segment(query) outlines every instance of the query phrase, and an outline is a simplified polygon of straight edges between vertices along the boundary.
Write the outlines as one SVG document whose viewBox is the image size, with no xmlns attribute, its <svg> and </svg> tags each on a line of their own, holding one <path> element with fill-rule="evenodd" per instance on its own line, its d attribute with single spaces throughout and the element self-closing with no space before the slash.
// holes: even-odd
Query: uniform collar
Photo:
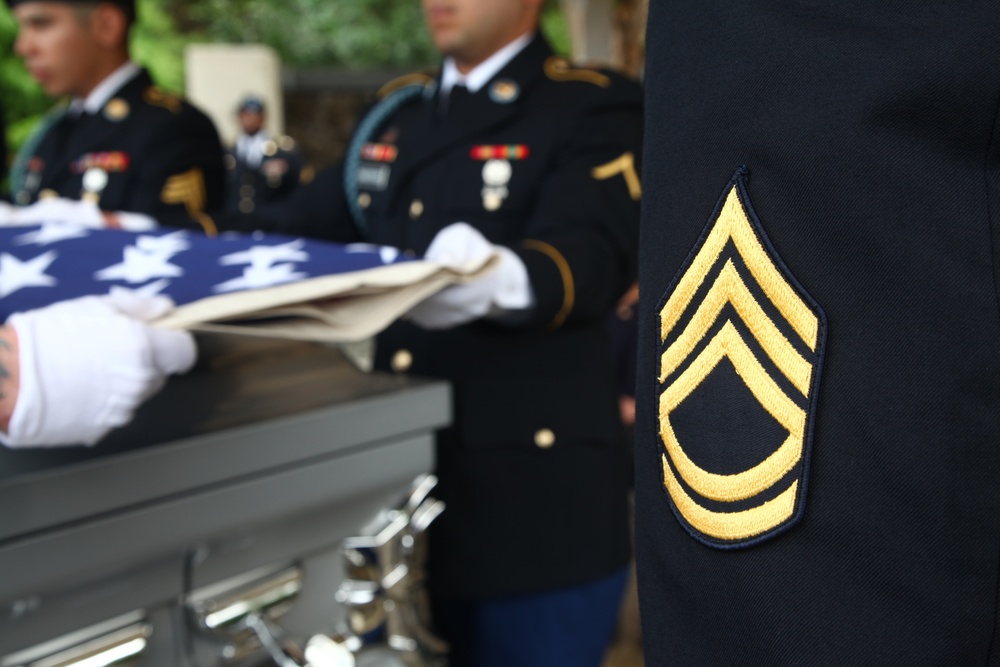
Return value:
<svg viewBox="0 0 1000 667">
<path fill-rule="evenodd" d="M 140 74 L 141 69 L 135 62 L 128 61 L 119 67 L 99 84 L 91 92 L 85 99 L 75 98 L 69 107 L 69 113 L 75 115 L 85 112 L 93 114 L 98 113 L 110 99 L 130 81 Z"/>
<path fill-rule="evenodd" d="M 444 63 L 440 87 L 440 95 L 447 96 L 455 85 L 465 85 L 469 92 L 474 94 L 484 87 L 488 82 L 522 51 L 534 39 L 534 32 L 529 32 L 519 37 L 495 53 L 483 62 L 464 75 L 459 72 L 453 58 L 447 57 Z"/>
<path fill-rule="evenodd" d="M 244 162 L 254 168 L 259 167 L 263 160 L 264 154 L 264 145 L 272 139 L 267 129 L 263 129 L 254 135 L 241 134 L 237 141 L 236 150 L 237 156 Z"/>
</svg>

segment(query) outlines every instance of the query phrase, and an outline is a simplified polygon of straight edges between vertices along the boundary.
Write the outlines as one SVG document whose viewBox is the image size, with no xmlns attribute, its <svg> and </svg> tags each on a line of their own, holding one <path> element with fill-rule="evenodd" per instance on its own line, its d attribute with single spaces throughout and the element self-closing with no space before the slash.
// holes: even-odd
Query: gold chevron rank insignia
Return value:
<svg viewBox="0 0 1000 667">
<path fill-rule="evenodd" d="M 209 236 L 214 236 L 218 234 L 218 230 L 213 219 L 204 212 L 207 202 L 207 194 L 203 170 L 199 166 L 187 171 L 168 178 L 161 192 L 161 201 L 166 204 L 179 204 L 184 206 L 189 216 L 200 225 Z"/>
<path fill-rule="evenodd" d="M 749 202 L 744 168 L 731 180 L 704 233 L 658 307 L 660 333 L 658 411 L 663 485 L 677 519 L 694 538 L 707 545 L 725 549 L 749 546 L 785 531 L 800 519 L 804 510 L 815 405 L 826 331 L 825 314 L 788 271 L 769 241 Z"/>
</svg>

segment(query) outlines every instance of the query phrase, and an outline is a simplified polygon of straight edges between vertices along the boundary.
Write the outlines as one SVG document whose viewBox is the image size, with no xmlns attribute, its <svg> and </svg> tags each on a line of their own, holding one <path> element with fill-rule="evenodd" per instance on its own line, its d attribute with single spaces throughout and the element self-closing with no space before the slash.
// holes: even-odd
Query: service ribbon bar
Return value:
<svg viewBox="0 0 1000 667">
<path fill-rule="evenodd" d="M 472 159 L 484 161 L 492 159 L 521 160 L 526 159 L 530 152 L 528 146 L 524 145 L 480 145 L 472 148 L 471 153 Z"/>
</svg>

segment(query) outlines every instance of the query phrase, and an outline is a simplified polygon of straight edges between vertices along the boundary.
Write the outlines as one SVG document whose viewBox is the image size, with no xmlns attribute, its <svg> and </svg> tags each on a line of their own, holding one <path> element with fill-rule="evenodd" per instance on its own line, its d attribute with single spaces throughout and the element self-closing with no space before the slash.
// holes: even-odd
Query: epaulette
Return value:
<svg viewBox="0 0 1000 667">
<path fill-rule="evenodd" d="M 551 56 L 544 63 L 544 72 L 549 79 L 560 82 L 567 81 L 577 81 L 589 83 L 604 88 L 611 87 L 612 81 L 610 76 L 595 69 L 578 67 L 573 66 L 566 58 L 559 56 Z"/>
<path fill-rule="evenodd" d="M 143 94 L 143 98 L 148 104 L 166 109 L 175 114 L 181 113 L 183 103 L 182 99 L 178 96 L 164 90 L 155 85 L 146 88 Z"/>
<path fill-rule="evenodd" d="M 429 72 L 417 72 L 398 77 L 385 84 L 375 93 L 378 100 L 382 100 L 396 91 L 407 86 L 414 85 L 425 85 L 431 82 L 435 77 Z"/>
</svg>

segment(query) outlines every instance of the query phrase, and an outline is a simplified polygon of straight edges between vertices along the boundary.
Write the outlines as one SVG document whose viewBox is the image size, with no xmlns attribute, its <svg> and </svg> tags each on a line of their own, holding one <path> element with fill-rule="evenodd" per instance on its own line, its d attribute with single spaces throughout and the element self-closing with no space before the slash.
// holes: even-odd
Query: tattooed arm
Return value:
<svg viewBox="0 0 1000 667">
<path fill-rule="evenodd" d="M 16 333 L 11 326 L 0 326 L 0 431 L 7 432 L 19 391 L 19 377 L 18 344 Z"/>
</svg>

